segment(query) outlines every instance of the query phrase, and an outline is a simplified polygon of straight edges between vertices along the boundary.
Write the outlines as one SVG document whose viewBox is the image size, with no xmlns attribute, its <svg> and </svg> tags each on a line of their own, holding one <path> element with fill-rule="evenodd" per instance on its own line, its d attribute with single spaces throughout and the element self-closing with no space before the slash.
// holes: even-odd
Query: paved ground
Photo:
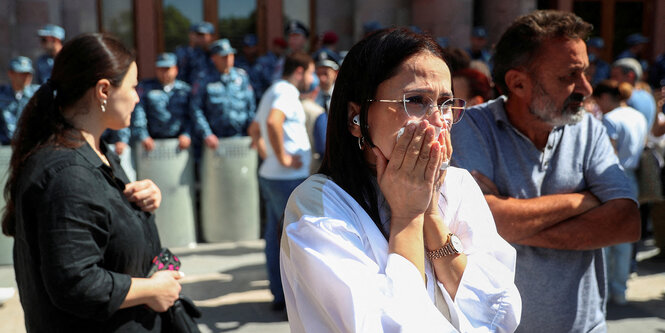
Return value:
<svg viewBox="0 0 665 333">
<path fill-rule="evenodd" d="M 270 307 L 271 296 L 268 290 L 268 284 L 264 267 L 263 241 L 250 241 L 246 242 L 215 244 L 203 244 L 194 249 L 173 249 L 181 258 L 183 263 L 182 270 L 187 274 L 183 281 L 183 293 L 193 298 L 203 311 L 203 317 L 200 323 L 201 332 L 240 332 L 244 333 L 265 332 L 289 332 L 285 313 L 272 311 Z M 653 258 L 657 251 L 646 245 L 639 254 L 638 274 L 629 281 L 627 297 L 630 303 L 623 307 L 608 305 L 608 318 L 609 332 L 652 333 L 665 333 L 665 261 L 658 261 Z M 0 307 L 0 332 L 25 332 L 19 298 L 15 297 Z M 0 286 L 15 285 L 12 266 L 0 266 Z"/>
</svg>

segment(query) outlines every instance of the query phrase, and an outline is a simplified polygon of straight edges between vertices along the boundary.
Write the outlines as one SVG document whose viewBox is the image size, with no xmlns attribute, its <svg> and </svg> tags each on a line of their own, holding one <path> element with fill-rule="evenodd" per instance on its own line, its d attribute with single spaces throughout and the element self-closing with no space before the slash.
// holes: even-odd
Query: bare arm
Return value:
<svg viewBox="0 0 665 333">
<path fill-rule="evenodd" d="M 517 242 L 525 245 L 568 250 L 589 250 L 626 242 L 633 242 L 639 240 L 641 227 L 638 208 L 634 201 L 627 199 L 615 199 L 607 202 L 600 206 L 580 215 L 557 224 L 544 230 L 532 237 Z"/>
<path fill-rule="evenodd" d="M 281 110 L 275 109 L 271 109 L 266 122 L 269 141 L 274 153 L 278 160 L 283 166 L 298 169 L 302 164 L 298 156 L 292 156 L 286 152 L 283 143 L 284 139 L 283 124 L 285 120 L 285 115 Z"/>
<path fill-rule="evenodd" d="M 539 197 L 526 199 L 520 199 L 499 195 L 498 189 L 492 181 L 477 171 L 472 171 L 471 173 L 484 194 L 493 215 L 499 234 L 508 242 L 520 244 L 520 240 L 531 237 L 551 226 L 581 214 L 601 204 L 594 195 L 587 191 L 579 193 L 574 193 L 547 195 Z"/>
<path fill-rule="evenodd" d="M 261 136 L 259 124 L 255 121 L 253 121 L 248 128 L 248 133 L 252 139 L 251 148 L 256 149 L 261 159 L 265 160 L 267 154 L 266 150 L 265 143 Z"/>
<path fill-rule="evenodd" d="M 639 212 L 635 203 L 628 199 L 617 199 L 601 204 L 595 196 L 589 192 L 547 195 L 535 198 L 521 199 L 499 196 L 493 183 L 481 174 L 474 172 L 473 174 L 484 193 L 495 220 L 499 234 L 510 243 L 541 247 L 572 250 L 594 249 L 618 243 L 636 241 L 639 237 L 640 231 Z"/>
<path fill-rule="evenodd" d="M 150 278 L 132 278 L 129 291 L 120 307 L 121 309 L 135 306 L 145 304 L 153 310 L 157 312 L 164 312 L 177 300 L 181 287 L 177 281 L 182 277 L 177 271 L 161 271 L 156 273 Z"/>
</svg>

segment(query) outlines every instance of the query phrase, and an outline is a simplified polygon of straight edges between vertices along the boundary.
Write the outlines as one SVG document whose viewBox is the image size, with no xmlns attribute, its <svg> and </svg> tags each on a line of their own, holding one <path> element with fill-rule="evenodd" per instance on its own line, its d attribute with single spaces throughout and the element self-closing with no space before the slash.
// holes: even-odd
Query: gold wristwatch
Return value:
<svg viewBox="0 0 665 333">
<path fill-rule="evenodd" d="M 446 256 L 456 254 L 463 252 L 463 247 L 462 243 L 458 237 L 454 233 L 449 233 L 447 242 L 440 248 L 436 250 L 426 252 L 428 258 L 431 260 L 437 259 Z"/>
</svg>

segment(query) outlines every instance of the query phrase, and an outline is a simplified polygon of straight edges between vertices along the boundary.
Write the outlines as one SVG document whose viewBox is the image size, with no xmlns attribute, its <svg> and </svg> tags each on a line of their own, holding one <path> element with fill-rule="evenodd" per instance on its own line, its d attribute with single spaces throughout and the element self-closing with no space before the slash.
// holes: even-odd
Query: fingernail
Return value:
<svg viewBox="0 0 665 333">
<path fill-rule="evenodd" d="M 180 276 L 181 277 L 185 277 L 185 273 L 181 271 L 178 271 L 178 272 Z"/>
</svg>

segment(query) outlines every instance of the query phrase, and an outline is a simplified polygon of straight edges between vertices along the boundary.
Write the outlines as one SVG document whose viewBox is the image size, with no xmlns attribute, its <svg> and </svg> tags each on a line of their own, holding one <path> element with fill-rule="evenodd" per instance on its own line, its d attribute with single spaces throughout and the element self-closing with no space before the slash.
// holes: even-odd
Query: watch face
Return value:
<svg viewBox="0 0 665 333">
<path fill-rule="evenodd" d="M 455 235 L 451 235 L 450 238 L 450 242 L 455 250 L 455 251 L 459 253 L 463 252 L 463 246 L 461 240 Z"/>
</svg>

